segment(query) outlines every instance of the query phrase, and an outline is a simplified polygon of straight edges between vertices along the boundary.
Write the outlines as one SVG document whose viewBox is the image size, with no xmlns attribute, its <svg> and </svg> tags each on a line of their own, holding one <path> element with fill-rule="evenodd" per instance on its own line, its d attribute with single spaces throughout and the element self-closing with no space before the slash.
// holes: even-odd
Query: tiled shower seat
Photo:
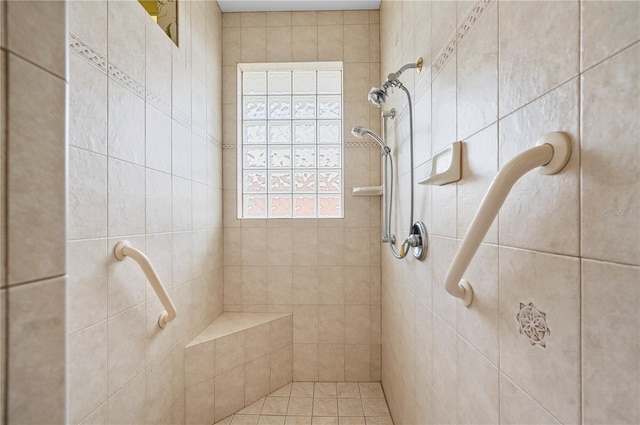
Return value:
<svg viewBox="0 0 640 425">
<path fill-rule="evenodd" d="M 262 398 L 292 381 L 292 331 L 293 323 L 291 314 L 269 313 L 245 313 L 225 312 L 216 318 L 213 322 L 185 347 L 185 371 L 186 417 L 188 424 L 211 424 L 230 415 Z"/>
</svg>

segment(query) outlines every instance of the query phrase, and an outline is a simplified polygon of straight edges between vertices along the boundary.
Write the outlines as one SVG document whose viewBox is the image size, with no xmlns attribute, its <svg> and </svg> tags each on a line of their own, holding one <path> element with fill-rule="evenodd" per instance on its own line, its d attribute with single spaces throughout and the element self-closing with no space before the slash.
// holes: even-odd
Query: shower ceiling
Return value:
<svg viewBox="0 0 640 425">
<path fill-rule="evenodd" d="M 346 10 L 369 9 L 379 9 L 381 0 L 274 0 L 217 0 L 222 12 L 240 12 L 263 11 L 299 11 L 322 10 Z"/>
</svg>

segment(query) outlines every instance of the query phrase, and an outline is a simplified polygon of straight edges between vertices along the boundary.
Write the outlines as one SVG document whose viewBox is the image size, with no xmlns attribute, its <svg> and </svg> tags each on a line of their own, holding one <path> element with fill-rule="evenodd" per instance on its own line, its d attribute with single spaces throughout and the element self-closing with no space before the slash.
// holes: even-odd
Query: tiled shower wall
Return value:
<svg viewBox="0 0 640 425">
<path fill-rule="evenodd" d="M 379 84 L 379 11 L 329 11 L 312 12 L 223 13 L 223 113 L 224 294 L 225 311 L 254 311 L 293 312 L 293 380 L 367 381 L 380 379 L 380 198 L 356 198 L 351 195 L 353 187 L 380 184 L 380 150 L 370 142 L 352 137 L 350 129 L 357 125 L 378 130 L 380 111 L 368 105 L 366 97 L 370 84 Z M 344 61 L 344 138 L 345 188 L 344 219 L 266 220 L 237 220 L 236 209 L 236 96 L 237 62 L 287 62 L 291 61 Z"/>
<path fill-rule="evenodd" d="M 215 2 L 179 2 L 179 47 L 173 44 L 137 1 L 69 2 L 69 206 L 67 320 L 68 344 L 68 423 L 185 423 L 184 370 L 184 346 L 223 310 L 222 254 L 221 79 L 221 12 Z M 139 267 L 131 258 L 119 263 L 112 254 L 115 242 L 125 239 L 148 255 L 177 307 L 177 318 L 162 330 L 156 324 L 163 309 Z"/>
<path fill-rule="evenodd" d="M 1 376 L 0 413 L 4 424 L 42 423 L 65 423 L 65 289 L 66 283 L 65 242 L 65 92 L 67 84 L 65 70 L 65 4 L 61 2 L 1 2 L 0 6 L 0 102 L 1 106 L 0 129 L 1 173 L 0 181 L 1 237 L 0 294 Z"/>
<path fill-rule="evenodd" d="M 640 2 L 517 2 L 488 0 L 476 2 L 383 1 L 381 9 L 381 72 L 383 76 L 422 55 L 428 65 L 420 75 L 405 73 L 401 78 L 412 93 L 415 104 L 415 180 L 427 177 L 430 156 L 458 139 L 464 142 L 462 181 L 444 186 L 417 186 L 415 215 L 427 224 L 430 245 L 426 261 L 398 261 L 382 250 L 382 382 L 396 423 L 640 423 L 640 317 L 637 306 L 640 299 L 640 183 Z M 511 158 L 534 145 L 538 138 L 549 131 L 566 131 L 572 140 L 573 153 L 565 169 L 552 177 L 530 172 L 515 185 L 465 276 L 474 287 L 474 302 L 469 309 L 445 292 L 443 278 L 494 174 Z M 409 163 L 407 119 L 391 124 L 390 142 L 399 164 L 400 197 L 394 212 L 396 234 L 404 235 L 407 227 Z M 541 342 L 532 341 L 521 331 L 517 317 L 522 309 L 533 313 Z M 406 99 L 396 93 L 389 104 L 406 111 Z"/>
</svg>

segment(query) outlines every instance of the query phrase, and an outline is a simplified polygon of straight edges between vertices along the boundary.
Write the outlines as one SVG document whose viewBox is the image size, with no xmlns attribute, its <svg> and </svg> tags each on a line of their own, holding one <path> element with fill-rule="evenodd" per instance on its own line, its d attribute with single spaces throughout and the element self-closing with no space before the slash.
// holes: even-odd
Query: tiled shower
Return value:
<svg viewBox="0 0 640 425">
<path fill-rule="evenodd" d="M 261 420 L 282 423 L 385 423 L 389 411 L 395 424 L 583 424 L 640 423 L 640 120 L 640 3 L 632 1 L 382 1 L 379 10 L 223 13 L 215 1 L 178 1 L 178 47 L 172 42 L 135 1 L 1 2 L 2 78 L 1 243 L 2 423 L 143 424 L 213 423 L 247 406 L 232 422 Z M 343 61 L 344 219 L 236 219 L 237 63 Z M 417 181 L 427 176 L 432 155 L 455 141 L 463 141 L 461 181 L 443 186 L 415 185 L 415 217 L 425 223 L 429 235 L 427 258 L 396 260 L 381 241 L 382 213 L 380 197 L 352 197 L 352 188 L 382 184 L 379 145 L 351 136 L 350 128 L 363 125 L 381 135 L 380 111 L 365 100 L 369 88 L 384 81 L 388 73 L 423 56 L 424 71 L 401 76 L 414 101 L 414 174 Z M 444 276 L 494 175 L 510 160 L 550 130 L 568 133 L 573 151 L 567 166 L 554 177 L 530 172 L 514 187 L 464 277 L 474 285 L 474 303 L 468 308 L 444 291 Z M 406 98 L 395 91 L 383 108 L 398 111 L 386 134 L 397 167 L 392 229 L 397 236 L 406 233 L 410 177 L 409 137 Z M 227 362 L 229 369 L 185 359 L 186 348 L 222 313 L 278 318 L 285 327 L 261 326 L 270 336 L 262 347 L 257 329 L 203 351 L 204 357 Z M 176 320 L 161 329 L 156 324 L 161 305 L 135 262 L 115 260 L 112 247 L 124 238 L 145 252 L 154 264 L 179 312 Z M 233 344 L 244 361 L 227 356 Z M 389 410 L 381 407 L 379 388 L 383 388 Z"/>
</svg>

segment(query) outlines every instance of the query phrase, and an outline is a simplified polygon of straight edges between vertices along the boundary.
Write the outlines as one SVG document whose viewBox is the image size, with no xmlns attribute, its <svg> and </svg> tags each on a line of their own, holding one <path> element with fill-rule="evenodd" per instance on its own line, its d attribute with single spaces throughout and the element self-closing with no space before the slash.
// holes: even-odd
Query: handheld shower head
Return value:
<svg viewBox="0 0 640 425">
<path fill-rule="evenodd" d="M 415 68 L 419 74 L 423 66 L 423 58 L 419 57 L 416 63 L 406 64 L 394 73 L 389 74 L 386 81 L 380 86 L 376 86 L 372 87 L 368 95 L 368 101 L 377 107 L 381 107 L 388 99 L 388 94 L 387 89 L 390 87 L 400 87 L 403 85 L 397 78 L 406 70 Z"/>
<path fill-rule="evenodd" d="M 363 138 L 366 135 L 370 136 L 374 140 L 379 144 L 383 151 L 383 155 L 390 153 L 390 150 L 384 141 L 375 133 L 373 131 L 363 127 L 357 126 L 353 127 L 351 131 L 353 135 L 359 138 Z"/>
</svg>

